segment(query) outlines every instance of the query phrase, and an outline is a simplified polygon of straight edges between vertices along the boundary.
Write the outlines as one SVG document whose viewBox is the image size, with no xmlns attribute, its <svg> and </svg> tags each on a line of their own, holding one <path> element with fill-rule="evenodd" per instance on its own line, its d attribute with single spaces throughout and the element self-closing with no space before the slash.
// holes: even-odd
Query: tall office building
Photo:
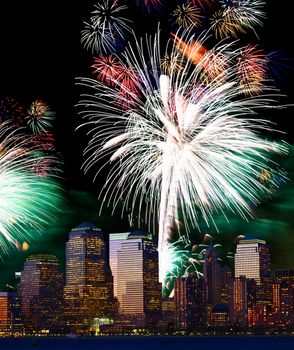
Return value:
<svg viewBox="0 0 294 350">
<path fill-rule="evenodd" d="M 199 278 L 192 275 L 188 275 L 190 276 L 178 278 L 175 280 L 174 293 L 174 298 L 175 312 L 174 316 L 175 324 L 175 328 L 179 330 L 194 330 L 198 327 L 203 327 L 205 320 L 205 287 L 204 280 Z"/>
<path fill-rule="evenodd" d="M 230 301 L 230 297 L 232 278 L 232 273 L 231 269 L 227 266 L 222 266 L 220 270 L 220 274 L 219 293 L 219 300 L 220 304 L 224 305 L 228 307 L 229 307 Z"/>
<path fill-rule="evenodd" d="M 167 330 L 171 330 L 174 328 L 174 324 L 175 308 L 174 298 L 167 298 L 163 300 L 162 301 L 162 321 L 164 326 L 166 326 Z"/>
<path fill-rule="evenodd" d="M 294 325 L 294 270 L 286 269 L 281 270 L 277 270 L 275 273 L 275 282 L 273 285 L 273 303 L 275 315 L 275 319 L 276 323 L 282 327 Z"/>
<path fill-rule="evenodd" d="M 220 303 L 220 275 L 221 267 L 218 259 L 218 255 L 216 250 L 211 244 L 207 249 L 205 255 L 205 259 L 203 267 L 204 278 L 205 280 L 206 300 L 206 304 L 215 305 Z"/>
<path fill-rule="evenodd" d="M 120 248 L 117 252 L 117 295 L 119 303 L 119 307 L 120 313 L 130 318 L 140 326 L 151 326 L 156 324 L 161 318 L 161 284 L 159 283 L 158 262 L 158 252 L 156 246 L 147 234 L 139 231 L 134 231 L 128 235 L 128 238 L 122 243 Z"/>
<path fill-rule="evenodd" d="M 114 233 L 109 235 L 109 262 L 111 270 L 113 277 L 113 286 L 114 296 L 117 297 L 117 253 L 120 248 L 121 248 L 121 244 L 126 241 L 130 232 L 126 232 L 124 233 Z"/>
<path fill-rule="evenodd" d="M 21 301 L 21 309 L 24 320 L 24 327 L 26 332 L 30 333 L 33 331 L 54 333 L 60 331 L 63 311 L 63 275 L 60 269 L 58 259 L 52 255 L 40 254 L 30 256 L 26 261 L 22 272 L 21 273 L 21 280 L 19 288 L 19 293 Z"/>
<path fill-rule="evenodd" d="M 232 281 L 231 292 L 230 317 L 231 323 L 241 326 L 245 327 L 253 325 L 253 313 L 255 308 L 256 300 L 256 291 L 257 285 L 255 279 L 248 279 L 242 275 L 241 277 L 237 277 Z"/>
<path fill-rule="evenodd" d="M 103 232 L 91 223 L 85 222 L 77 227 L 72 229 L 69 234 L 69 238 L 66 244 L 66 284 L 64 290 L 65 309 L 66 323 L 70 330 L 82 333 L 87 333 L 91 324 L 95 318 L 113 317 L 116 310 L 116 306 L 113 295 L 113 280 L 108 261 L 107 246 L 105 241 Z"/>
<path fill-rule="evenodd" d="M 253 279 L 260 285 L 264 281 L 270 277 L 270 253 L 265 241 L 254 238 L 247 238 L 239 241 L 236 251 L 235 258 L 235 277 L 245 276 L 246 278 Z"/>
<path fill-rule="evenodd" d="M 21 315 L 21 311 L 19 298 L 17 292 L 0 292 L 0 335 L 7 335 L 11 336 L 14 335 L 19 335 L 23 333 L 23 323 Z"/>
</svg>

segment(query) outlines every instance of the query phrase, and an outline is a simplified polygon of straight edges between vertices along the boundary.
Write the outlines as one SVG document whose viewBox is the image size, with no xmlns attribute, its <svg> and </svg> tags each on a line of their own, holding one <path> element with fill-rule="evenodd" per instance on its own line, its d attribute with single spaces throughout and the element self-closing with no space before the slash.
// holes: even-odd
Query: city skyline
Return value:
<svg viewBox="0 0 294 350">
<path fill-rule="evenodd" d="M 143 333 L 164 332 L 223 332 L 254 331 L 291 332 L 294 326 L 294 270 L 287 269 L 272 271 L 270 267 L 270 252 L 265 242 L 254 237 L 239 239 L 235 254 L 235 272 L 219 260 L 217 249 L 211 243 L 207 246 L 203 266 L 203 277 L 191 273 L 185 276 L 174 278 L 174 293 L 172 297 L 162 299 L 158 270 L 158 253 L 150 235 L 139 231 L 117 233 L 120 244 L 115 247 L 109 245 L 102 231 L 90 222 L 84 222 L 70 230 L 65 248 L 67 265 L 64 278 L 57 257 L 47 254 L 32 255 L 27 258 L 21 273 L 17 292 L 0 292 L 0 335 L 10 331 L 16 334 L 65 334 L 70 332 L 80 334 L 117 334 L 133 332 L 140 328 Z M 117 299 L 114 298 L 113 281 L 113 273 L 110 269 L 110 261 L 113 254 L 117 257 L 117 265 L 113 268 L 117 276 Z M 248 267 L 248 261 L 252 259 L 253 247 L 258 260 L 253 260 L 253 267 L 258 266 L 258 270 L 252 272 Z M 115 237 L 111 236 L 110 240 L 116 241 Z"/>
</svg>

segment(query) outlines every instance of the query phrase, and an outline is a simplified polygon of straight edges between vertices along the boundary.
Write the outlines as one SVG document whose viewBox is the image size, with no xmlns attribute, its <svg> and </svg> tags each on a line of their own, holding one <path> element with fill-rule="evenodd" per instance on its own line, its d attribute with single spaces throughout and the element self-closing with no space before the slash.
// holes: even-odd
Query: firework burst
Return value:
<svg viewBox="0 0 294 350">
<path fill-rule="evenodd" d="M 135 70 L 122 64 L 121 66 L 122 68 L 120 73 L 115 81 L 117 85 L 118 90 L 117 91 L 118 100 L 117 101 L 119 105 L 124 109 L 122 110 L 127 110 L 134 106 L 135 102 L 140 96 L 139 90 L 141 86 L 140 83 L 140 78 L 138 74 L 137 74 Z"/>
<path fill-rule="evenodd" d="M 121 0 L 101 0 L 94 6 L 94 10 L 92 13 L 91 22 L 97 27 L 102 29 L 102 36 L 104 29 L 108 35 L 110 35 L 114 41 L 117 36 L 124 38 L 125 31 L 130 31 L 130 27 L 128 25 L 131 21 L 126 18 L 121 14 L 127 11 L 128 7 L 121 4 Z"/>
<path fill-rule="evenodd" d="M 263 83 L 267 76 L 267 64 L 268 60 L 261 50 L 255 45 L 248 45 L 241 50 L 240 49 L 240 54 L 237 60 L 237 66 L 240 83 L 243 92 L 247 95 L 256 95 L 262 92 L 263 87 Z"/>
<path fill-rule="evenodd" d="M 120 0 L 101 0 L 96 4 L 89 22 L 84 22 L 85 26 L 81 33 L 81 42 L 85 48 L 93 53 L 108 52 L 112 52 L 116 50 L 116 47 L 119 40 L 124 40 L 124 36 L 125 32 L 130 30 L 129 24 L 131 21 L 122 16 L 120 12 L 124 12 L 128 9 L 126 5 L 122 5 Z"/>
<path fill-rule="evenodd" d="M 93 74 L 97 74 L 97 79 L 110 85 L 114 85 L 114 81 L 117 79 L 118 75 L 122 73 L 122 68 L 118 60 L 115 56 L 111 55 L 99 55 L 98 57 L 94 58 L 94 63 L 91 67 L 94 69 Z"/>
<path fill-rule="evenodd" d="M 237 22 L 231 11 L 232 10 L 226 10 L 224 11 L 220 10 L 215 12 L 212 16 L 210 21 L 211 27 L 215 34 L 216 39 L 224 39 L 228 37 L 237 38 L 239 33 L 245 34 L 247 32 L 246 31 L 239 22 Z"/>
<path fill-rule="evenodd" d="M 25 239 L 27 240 L 35 234 L 41 232 L 46 225 L 54 220 L 54 216 L 58 210 L 57 207 L 61 199 L 60 188 L 54 177 L 50 176 L 47 171 L 46 176 L 40 176 L 34 172 L 36 149 L 31 146 L 31 140 L 25 135 L 21 135 L 19 131 L 13 131 L 5 124 L 0 125 L 0 180 L 1 184 L 0 193 L 0 247 L 2 251 L 7 252 L 10 246 L 16 246 Z M 51 157 L 42 156 L 43 161 L 52 161 Z"/>
<path fill-rule="evenodd" d="M 255 26 L 262 26 L 262 22 L 265 17 L 264 8 L 265 2 L 261 0 L 221 0 L 221 5 L 224 9 L 224 13 L 230 18 L 229 22 L 237 26 L 237 27 L 240 32 L 244 31 L 251 30 L 255 32 Z"/>
<path fill-rule="evenodd" d="M 191 26 L 197 27 L 201 25 L 202 21 L 202 18 L 200 9 L 191 3 L 187 3 L 187 5 L 184 3 L 180 5 L 177 5 L 176 9 L 174 11 L 173 16 L 175 21 L 180 27 L 187 28 Z"/>
<path fill-rule="evenodd" d="M 262 169 L 271 169 L 266 154 L 270 152 L 286 152 L 286 147 L 264 140 L 259 132 L 271 129 L 266 121 L 256 118 L 256 110 L 272 105 L 273 97 L 260 96 L 255 98 L 243 98 L 240 93 L 235 68 L 230 66 L 238 54 L 238 50 L 232 50 L 226 57 L 225 71 L 221 73 L 227 80 L 215 78 L 204 85 L 202 79 L 202 62 L 195 66 L 188 60 L 181 71 L 171 71 L 169 75 L 160 74 L 159 34 L 155 39 L 147 41 L 145 49 L 142 42 L 128 48 L 123 57 L 130 69 L 140 76 L 133 82 L 141 93 L 137 95 L 130 91 L 133 96 L 132 108 L 127 113 L 104 100 L 106 95 L 112 101 L 117 100 L 118 92 L 107 85 L 90 79 L 83 79 L 82 84 L 91 88 L 95 92 L 92 98 L 81 100 L 86 125 L 93 125 L 93 136 L 85 152 L 88 156 L 84 166 L 85 171 L 103 159 L 113 165 L 102 192 L 103 204 L 113 205 L 113 211 L 122 198 L 126 208 L 138 208 L 140 213 L 145 212 L 145 219 L 155 223 L 158 214 L 159 229 L 158 246 L 160 257 L 160 267 L 164 265 L 163 259 L 180 214 L 185 228 L 197 227 L 200 219 L 210 226 L 214 213 L 221 213 L 225 216 L 230 211 L 241 216 L 245 219 L 252 215 L 251 203 L 257 206 L 263 193 L 268 191 L 256 178 Z M 214 50 L 215 55 L 223 53 L 224 47 L 220 46 Z M 188 44 L 195 39 L 180 38 Z M 160 280 L 164 281 L 164 275 L 161 271 Z M 145 64 L 147 53 L 149 65 Z M 226 44 L 225 49 L 230 50 Z"/>
<path fill-rule="evenodd" d="M 108 52 L 110 51 L 114 51 L 116 42 L 109 32 L 108 32 L 106 28 L 99 26 L 95 23 L 84 22 L 85 27 L 81 33 L 81 42 L 86 50 L 90 51 L 92 53 L 99 53 L 102 51 Z"/>
<path fill-rule="evenodd" d="M 183 67 L 179 54 L 170 54 L 166 53 L 162 59 L 161 58 L 160 65 L 161 69 L 167 74 L 168 74 L 172 71 L 175 72 L 180 71 Z"/>
<path fill-rule="evenodd" d="M 41 131 L 52 128 L 52 121 L 54 120 L 55 114 L 46 103 L 40 100 L 35 100 L 31 105 L 28 111 L 28 114 L 26 118 L 27 122 L 27 124 L 31 129 L 34 133 L 38 133 Z"/>
</svg>

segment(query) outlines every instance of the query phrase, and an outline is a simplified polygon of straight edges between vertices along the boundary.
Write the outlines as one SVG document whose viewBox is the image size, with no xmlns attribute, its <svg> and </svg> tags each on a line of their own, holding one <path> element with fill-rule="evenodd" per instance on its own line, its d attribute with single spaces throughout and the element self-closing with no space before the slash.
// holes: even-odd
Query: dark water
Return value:
<svg viewBox="0 0 294 350">
<path fill-rule="evenodd" d="M 185 350 L 191 350 L 198 349 L 209 350 L 211 349 L 220 350 L 224 349 L 229 350 L 257 350 L 264 349 L 269 350 L 294 349 L 294 337 L 260 337 L 256 336 L 254 337 L 114 337 L 82 338 L 73 339 L 65 338 L 37 338 L 35 342 L 32 338 L 20 338 L 16 339 L 4 338 L 0 338 L 0 350 L 12 350 L 16 349 L 27 350 L 27 349 L 46 350 L 50 349 L 57 350 L 67 349 L 72 350 L 135 350 Z"/>
</svg>

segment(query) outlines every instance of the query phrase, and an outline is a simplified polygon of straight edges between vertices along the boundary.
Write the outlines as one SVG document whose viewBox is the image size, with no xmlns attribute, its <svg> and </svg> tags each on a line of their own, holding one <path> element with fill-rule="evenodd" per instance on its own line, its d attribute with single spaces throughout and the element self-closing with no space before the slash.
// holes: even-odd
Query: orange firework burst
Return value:
<svg viewBox="0 0 294 350">
<path fill-rule="evenodd" d="M 187 43 L 176 35 L 172 33 L 173 38 L 177 48 L 188 60 L 194 64 L 199 64 L 205 53 L 206 54 L 207 53 L 207 49 L 201 44 L 198 42 L 194 40 L 190 40 L 189 43 Z"/>
</svg>

